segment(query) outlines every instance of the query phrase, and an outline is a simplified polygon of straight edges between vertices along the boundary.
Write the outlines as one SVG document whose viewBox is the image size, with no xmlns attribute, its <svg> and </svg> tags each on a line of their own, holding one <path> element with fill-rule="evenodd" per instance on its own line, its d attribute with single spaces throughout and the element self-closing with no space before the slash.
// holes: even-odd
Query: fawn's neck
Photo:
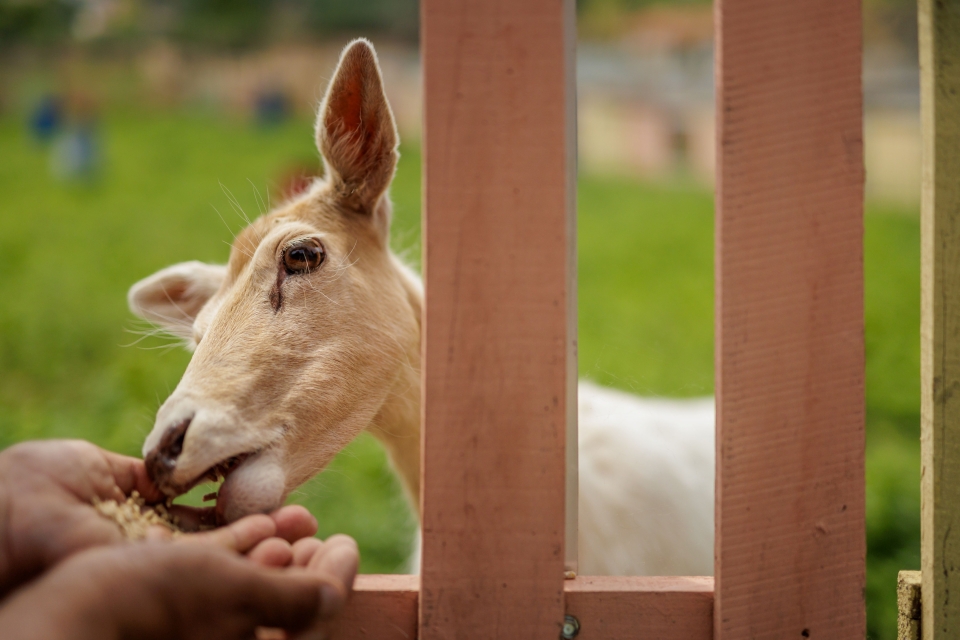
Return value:
<svg viewBox="0 0 960 640">
<path fill-rule="evenodd" d="M 368 430 L 380 441 L 387 451 L 392 464 L 400 478 L 411 504 L 419 517 L 420 509 L 420 443 L 421 357 L 420 332 L 414 344 L 409 346 L 406 356 L 407 360 L 382 407 Z M 421 282 L 414 272 L 395 259 L 411 310 L 415 314 L 418 326 L 422 327 L 421 316 L 423 305 L 423 291 Z"/>
<path fill-rule="evenodd" d="M 419 516 L 420 458 L 420 384 L 418 367 L 416 373 L 416 381 L 407 380 L 396 385 L 397 391 L 402 384 L 406 393 L 391 396 L 381 409 L 369 430 L 383 445 L 413 507 Z"/>
</svg>

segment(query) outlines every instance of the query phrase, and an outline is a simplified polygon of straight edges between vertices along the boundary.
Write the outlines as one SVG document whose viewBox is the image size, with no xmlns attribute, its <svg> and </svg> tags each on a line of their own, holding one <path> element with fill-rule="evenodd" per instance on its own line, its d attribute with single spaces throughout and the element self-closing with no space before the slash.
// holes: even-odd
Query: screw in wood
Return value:
<svg viewBox="0 0 960 640">
<path fill-rule="evenodd" d="M 580 630 L 580 625 L 578 619 L 571 615 L 566 615 L 565 617 L 560 636 L 561 640 L 571 640 L 577 636 Z"/>
</svg>

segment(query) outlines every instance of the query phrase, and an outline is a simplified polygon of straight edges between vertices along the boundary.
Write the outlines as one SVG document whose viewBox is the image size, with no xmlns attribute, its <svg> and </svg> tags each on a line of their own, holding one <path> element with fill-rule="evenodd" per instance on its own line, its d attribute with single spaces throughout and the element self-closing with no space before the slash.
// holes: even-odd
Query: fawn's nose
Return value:
<svg viewBox="0 0 960 640">
<path fill-rule="evenodd" d="M 168 427 L 164 432 L 157 446 L 146 455 L 145 464 L 148 475 L 155 484 L 163 490 L 176 466 L 177 460 L 182 452 L 185 435 L 192 420 L 192 415 Z"/>
</svg>

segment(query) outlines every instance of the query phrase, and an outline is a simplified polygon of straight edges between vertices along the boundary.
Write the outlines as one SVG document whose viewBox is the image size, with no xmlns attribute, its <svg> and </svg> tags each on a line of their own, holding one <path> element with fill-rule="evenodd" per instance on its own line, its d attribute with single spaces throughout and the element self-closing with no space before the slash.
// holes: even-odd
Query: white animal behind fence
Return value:
<svg viewBox="0 0 960 640">
<path fill-rule="evenodd" d="M 340 449 L 366 429 L 384 445 L 415 509 L 419 507 L 420 458 L 420 348 L 423 295 L 420 279 L 389 250 L 390 204 L 387 191 L 396 166 L 398 138 L 373 47 L 360 39 L 345 49 L 317 119 L 317 142 L 327 174 L 306 191 L 253 222 L 234 242 L 228 266 L 216 266 L 193 262 L 174 265 L 134 285 L 128 297 L 132 311 L 186 339 L 195 352 L 179 385 L 159 410 L 154 428 L 142 447 L 152 479 L 169 495 L 179 495 L 207 478 L 226 477 L 218 493 L 217 514 L 226 521 L 280 506 L 292 490 L 323 469 Z M 712 399 L 682 400 L 646 399 L 581 381 L 579 391 L 579 572 L 594 575 L 711 575 L 713 567 L 714 406 Z"/>
</svg>

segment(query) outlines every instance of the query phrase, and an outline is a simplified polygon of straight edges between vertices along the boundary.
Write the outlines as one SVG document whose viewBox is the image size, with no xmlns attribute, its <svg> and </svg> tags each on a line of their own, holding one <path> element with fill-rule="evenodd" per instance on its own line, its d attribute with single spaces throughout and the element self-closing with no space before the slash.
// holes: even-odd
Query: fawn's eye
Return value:
<svg viewBox="0 0 960 640">
<path fill-rule="evenodd" d="M 308 273 L 320 266 L 324 258 L 324 252 L 322 247 L 318 241 L 313 239 L 308 239 L 299 242 L 287 248 L 283 254 L 283 264 L 288 274 L 301 274 Z"/>
</svg>

